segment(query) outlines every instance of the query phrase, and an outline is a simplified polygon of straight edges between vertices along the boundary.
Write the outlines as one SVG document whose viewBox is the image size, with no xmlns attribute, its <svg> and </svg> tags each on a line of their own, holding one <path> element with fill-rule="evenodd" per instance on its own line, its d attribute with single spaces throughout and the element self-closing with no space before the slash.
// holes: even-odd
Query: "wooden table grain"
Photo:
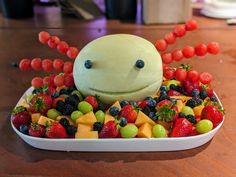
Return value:
<svg viewBox="0 0 236 177">
<path fill-rule="evenodd" d="M 171 152 L 113 153 L 105 153 L 57 152 L 41 150 L 32 147 L 23 142 L 13 131 L 10 126 L 10 112 L 22 94 L 30 86 L 30 81 L 33 77 L 38 75 L 42 76 L 46 74 L 42 72 L 21 72 L 16 68 L 12 67 L 12 62 L 19 62 L 22 57 L 34 58 L 32 57 L 53 58 L 60 57 L 66 59 L 64 56 L 59 54 L 54 50 L 42 45 L 37 42 L 37 33 L 42 30 L 46 30 L 53 34 L 57 35 L 69 42 L 69 44 L 81 48 L 94 39 L 107 34 L 126 33 L 138 35 L 147 39 L 153 42 L 172 29 L 174 25 L 158 25 L 144 26 L 140 24 L 124 23 L 117 21 L 107 21 L 103 18 L 88 22 L 69 18 L 62 17 L 58 8 L 49 8 L 41 7 L 36 10 L 35 18 L 23 20 L 10 20 L 0 17 L 0 101 L 0 177 L 14 176 L 23 177 L 41 176 L 96 177 L 102 177 L 106 176 L 113 177 L 121 176 L 134 177 L 148 176 L 171 177 L 213 177 L 236 177 L 236 119 L 235 115 L 236 97 L 236 28 L 233 26 L 227 26 L 224 20 L 218 20 L 206 18 L 197 15 L 193 18 L 198 20 L 200 25 L 200 29 L 194 32 L 188 33 L 183 39 L 178 39 L 177 43 L 174 47 L 183 47 L 187 45 L 193 45 L 200 42 L 205 43 L 212 41 L 218 41 L 221 46 L 221 54 L 215 56 L 197 57 L 191 60 L 183 60 L 184 63 L 190 63 L 198 72 L 208 71 L 214 75 L 214 80 L 213 84 L 226 110 L 226 118 L 222 128 L 210 142 L 198 148 L 183 151 Z M 172 65 L 177 66 L 177 62 Z"/>
</svg>

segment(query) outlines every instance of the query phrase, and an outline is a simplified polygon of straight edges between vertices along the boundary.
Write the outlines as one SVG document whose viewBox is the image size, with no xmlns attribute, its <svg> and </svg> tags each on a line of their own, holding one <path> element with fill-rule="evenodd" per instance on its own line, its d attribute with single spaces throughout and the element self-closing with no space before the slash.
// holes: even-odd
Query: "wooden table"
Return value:
<svg viewBox="0 0 236 177">
<path fill-rule="evenodd" d="M 182 39 L 177 42 L 176 46 L 183 47 L 186 45 L 193 45 L 199 42 L 203 43 L 207 43 L 211 41 L 217 41 L 221 44 L 222 54 L 215 56 L 207 55 L 206 57 L 184 60 L 184 63 L 190 63 L 198 72 L 208 71 L 214 75 L 214 83 L 215 89 L 221 99 L 226 110 L 226 119 L 223 126 L 212 141 L 200 147 L 190 150 L 175 152 L 125 153 L 91 153 L 69 152 L 56 152 L 40 150 L 31 147 L 22 141 L 13 131 L 10 126 L 10 112 L 24 91 L 28 88 L 33 77 L 38 75 L 43 76 L 43 72 L 36 73 L 32 71 L 26 72 L 20 72 L 18 69 L 11 66 L 11 62 L 18 62 L 23 57 L 31 58 L 36 57 L 48 58 L 65 57 L 57 53 L 56 51 L 43 46 L 37 42 L 37 33 L 42 30 L 46 30 L 53 34 L 57 35 L 71 44 L 81 48 L 90 41 L 106 34 L 123 33 L 135 34 L 143 37 L 153 42 L 172 29 L 173 25 L 161 25 L 144 26 L 139 24 L 125 23 L 124 24 L 117 21 L 107 21 L 102 18 L 95 21 L 86 22 L 79 20 L 61 17 L 59 10 L 56 8 L 36 8 L 36 15 L 33 19 L 21 20 L 7 20 L 0 16 L 0 81 L 1 85 L 0 92 L 1 96 L 0 109 L 0 176 L 4 177 L 9 176 L 27 177 L 36 176 L 67 176 L 71 177 L 100 176 L 154 176 L 177 177 L 198 176 L 231 177 L 236 176 L 236 122 L 235 118 L 236 88 L 236 44 L 236 28 L 232 26 L 227 26 L 225 21 L 210 19 L 196 15 L 194 19 L 198 20 L 200 25 L 200 29 L 194 32 L 189 33 Z M 174 66 L 178 66 L 175 62 Z"/>
</svg>

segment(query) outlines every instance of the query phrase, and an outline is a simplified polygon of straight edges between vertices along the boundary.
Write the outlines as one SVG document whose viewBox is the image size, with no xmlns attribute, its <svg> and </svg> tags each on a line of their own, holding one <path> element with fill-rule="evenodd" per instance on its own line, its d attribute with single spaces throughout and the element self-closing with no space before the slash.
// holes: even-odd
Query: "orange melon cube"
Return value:
<svg viewBox="0 0 236 177">
<path fill-rule="evenodd" d="M 152 126 L 148 123 L 147 122 L 143 124 L 138 130 L 138 132 L 137 136 L 141 138 L 151 138 L 152 136 Z"/>
<path fill-rule="evenodd" d="M 80 117 L 76 120 L 76 124 L 84 124 L 93 125 L 97 120 L 93 112 L 92 111 Z"/>
<path fill-rule="evenodd" d="M 135 122 L 135 125 L 139 127 L 140 126 L 145 123 L 148 123 L 153 126 L 156 124 L 153 120 L 146 115 L 141 111 L 139 111 L 137 118 Z"/>
<path fill-rule="evenodd" d="M 75 138 L 80 139 L 98 139 L 98 131 L 90 131 L 88 132 L 78 132 L 75 134 Z"/>
<path fill-rule="evenodd" d="M 48 124 L 55 122 L 55 120 L 49 118 L 41 115 L 38 121 L 38 124 L 45 126 Z"/>
<path fill-rule="evenodd" d="M 41 114 L 39 113 L 34 113 L 32 114 L 31 115 L 31 119 L 32 123 L 38 123 L 39 119 L 41 116 Z"/>
<path fill-rule="evenodd" d="M 77 132 L 88 132 L 93 130 L 93 125 L 79 124 L 78 123 Z"/>
</svg>

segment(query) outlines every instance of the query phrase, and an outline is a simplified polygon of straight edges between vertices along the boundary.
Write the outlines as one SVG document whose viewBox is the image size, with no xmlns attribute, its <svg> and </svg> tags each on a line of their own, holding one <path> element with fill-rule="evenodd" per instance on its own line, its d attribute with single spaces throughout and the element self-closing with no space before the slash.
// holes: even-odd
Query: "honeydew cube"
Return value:
<svg viewBox="0 0 236 177">
<path fill-rule="evenodd" d="M 120 109 L 121 109 L 121 107 L 119 101 L 116 101 L 116 102 L 112 104 L 108 110 L 107 109 L 106 113 L 109 114 L 109 111 L 111 107 L 116 107 Z"/>
<path fill-rule="evenodd" d="M 141 138 L 151 138 L 152 136 L 152 127 L 149 123 L 145 123 L 138 129 L 138 133 L 137 136 Z"/>
<path fill-rule="evenodd" d="M 55 120 L 49 118 L 41 115 L 38 121 L 38 124 L 45 126 L 48 124 L 55 122 Z"/>
<path fill-rule="evenodd" d="M 145 123 L 148 123 L 153 126 L 156 124 L 153 120 L 146 115 L 141 111 L 139 111 L 137 118 L 135 122 L 135 125 L 139 127 L 140 126 Z"/>
<path fill-rule="evenodd" d="M 90 131 L 88 132 L 78 132 L 75 134 L 75 138 L 82 139 L 98 139 L 98 131 Z"/>
<path fill-rule="evenodd" d="M 91 125 L 82 124 L 78 124 L 77 131 L 78 132 L 88 132 L 93 130 L 93 126 Z"/>
<path fill-rule="evenodd" d="M 114 117 L 109 114 L 106 113 L 105 116 L 104 124 L 105 124 L 110 121 L 114 121 L 116 119 Z"/>
<path fill-rule="evenodd" d="M 38 123 L 39 119 L 41 116 L 41 114 L 39 113 L 34 113 L 31 115 L 31 119 L 32 123 Z"/>
<path fill-rule="evenodd" d="M 93 125 L 97 120 L 93 112 L 92 111 L 80 117 L 76 120 L 76 124 L 84 124 Z"/>
</svg>

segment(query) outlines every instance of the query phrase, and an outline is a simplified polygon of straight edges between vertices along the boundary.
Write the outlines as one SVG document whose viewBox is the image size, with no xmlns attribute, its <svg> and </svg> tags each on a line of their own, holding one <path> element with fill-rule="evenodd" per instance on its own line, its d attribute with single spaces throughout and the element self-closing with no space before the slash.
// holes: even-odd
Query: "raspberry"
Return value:
<svg viewBox="0 0 236 177">
<path fill-rule="evenodd" d="M 173 59 L 173 60 L 178 61 L 182 60 L 183 58 L 183 54 L 181 50 L 179 49 L 174 50 L 171 54 Z"/>
<path fill-rule="evenodd" d="M 157 40 L 155 44 L 156 49 L 159 51 L 165 51 L 167 48 L 167 44 L 165 40 L 161 39 L 159 40 Z"/>
<path fill-rule="evenodd" d="M 20 62 L 19 66 L 20 70 L 25 71 L 29 70 L 31 65 L 31 61 L 28 59 L 22 59 Z"/>
<path fill-rule="evenodd" d="M 31 65 L 32 69 L 36 70 L 37 71 L 41 70 L 42 68 L 42 62 L 41 58 L 35 58 L 31 61 Z"/>
<path fill-rule="evenodd" d="M 62 53 L 66 53 L 69 47 L 69 45 L 64 41 L 60 41 L 57 46 L 57 48 L 58 52 Z"/>
<path fill-rule="evenodd" d="M 79 52 L 77 48 L 75 47 L 68 47 L 70 48 L 66 51 L 68 52 L 66 53 L 69 58 L 74 59 L 76 58 Z"/>
<path fill-rule="evenodd" d="M 47 44 L 47 43 L 50 38 L 50 34 L 48 32 L 42 31 L 38 34 L 38 37 L 39 41 L 43 44 Z"/>
<path fill-rule="evenodd" d="M 216 42 L 210 42 L 207 46 L 207 51 L 208 53 L 213 54 L 215 55 L 219 53 L 220 49 L 219 44 Z"/>
<path fill-rule="evenodd" d="M 195 51 L 193 47 L 191 46 L 188 46 L 184 47 L 184 49 L 182 51 L 184 57 L 186 58 L 190 58 L 194 56 L 195 55 Z"/>
<path fill-rule="evenodd" d="M 164 38 L 167 44 L 171 44 L 175 43 L 176 39 L 176 38 L 173 32 L 171 32 L 167 33 L 164 37 Z"/>
<path fill-rule="evenodd" d="M 194 20 L 188 20 L 185 25 L 187 31 L 192 31 L 198 28 L 198 25 L 196 21 Z"/>
<path fill-rule="evenodd" d="M 162 59 L 163 63 L 168 64 L 169 64 L 173 61 L 172 56 L 170 53 L 165 53 L 162 55 Z"/>
<path fill-rule="evenodd" d="M 68 73 L 68 74 L 73 72 L 73 63 L 68 61 L 64 63 L 63 71 L 64 73 Z"/>
<path fill-rule="evenodd" d="M 53 62 L 53 67 L 56 71 L 61 72 L 63 70 L 64 62 L 62 59 L 55 59 Z"/>
<path fill-rule="evenodd" d="M 197 44 L 195 47 L 195 54 L 198 56 L 202 56 L 206 55 L 207 51 L 207 46 L 204 44 Z"/>
<path fill-rule="evenodd" d="M 56 48 L 60 41 L 60 39 L 56 36 L 51 36 L 49 40 L 48 41 L 48 46 L 51 48 Z"/>
<path fill-rule="evenodd" d="M 36 77 L 32 79 L 31 84 L 33 87 L 42 87 L 43 85 L 43 79 L 40 77 Z"/>
<path fill-rule="evenodd" d="M 44 59 L 42 62 L 42 68 L 43 68 L 45 72 L 49 72 L 53 70 L 53 62 L 52 61 L 48 59 Z"/>
<path fill-rule="evenodd" d="M 184 36 L 186 32 L 185 25 L 176 25 L 173 32 L 174 33 L 176 37 L 183 37 Z"/>
</svg>

